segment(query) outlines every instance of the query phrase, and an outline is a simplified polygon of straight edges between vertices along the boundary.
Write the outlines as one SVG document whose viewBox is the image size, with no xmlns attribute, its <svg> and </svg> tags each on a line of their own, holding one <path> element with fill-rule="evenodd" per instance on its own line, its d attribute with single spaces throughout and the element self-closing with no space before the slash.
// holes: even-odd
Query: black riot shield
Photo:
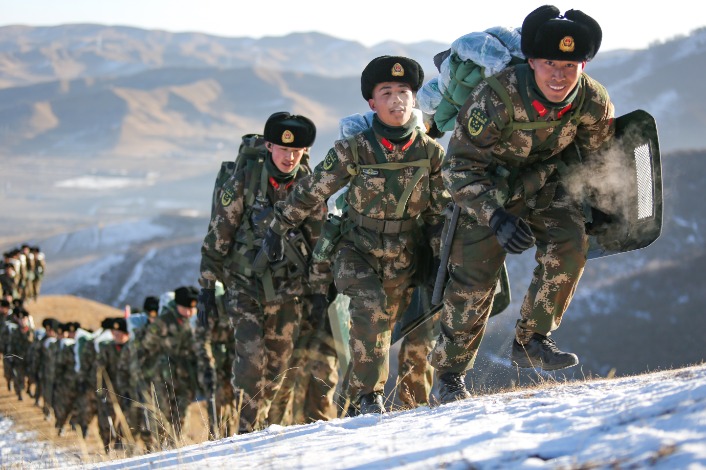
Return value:
<svg viewBox="0 0 706 470">
<path fill-rule="evenodd" d="M 607 159 L 611 160 L 608 173 L 600 177 L 593 176 L 595 180 L 613 181 L 617 184 L 598 185 L 595 189 L 598 199 L 603 199 L 601 210 L 609 214 L 610 219 L 601 233 L 590 235 L 588 258 L 593 259 L 643 248 L 651 244 L 660 236 L 662 224 L 662 177 L 658 136 L 655 119 L 646 111 L 638 110 L 616 118 L 616 136 L 615 143 L 607 153 Z"/>
</svg>

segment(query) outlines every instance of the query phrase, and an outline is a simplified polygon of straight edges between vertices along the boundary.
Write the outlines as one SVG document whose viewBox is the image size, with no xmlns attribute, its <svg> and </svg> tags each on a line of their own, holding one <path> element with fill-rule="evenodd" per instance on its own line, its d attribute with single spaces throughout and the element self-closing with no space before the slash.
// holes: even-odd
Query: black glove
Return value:
<svg viewBox="0 0 706 470">
<path fill-rule="evenodd" d="M 329 304 L 329 302 L 326 295 L 322 294 L 314 294 L 309 297 L 311 304 L 310 321 L 314 328 L 323 327 L 325 324 L 325 316 L 327 315 Z"/>
<path fill-rule="evenodd" d="M 530 227 L 524 220 L 509 213 L 502 209 L 497 209 L 493 214 L 490 220 L 490 227 L 496 235 L 499 243 L 506 252 L 513 254 L 519 254 L 535 245 L 536 239 L 533 235 Z"/>
<path fill-rule="evenodd" d="M 215 289 L 209 288 L 202 288 L 198 296 L 197 311 L 197 319 L 200 325 L 208 329 L 208 321 L 209 315 L 215 314 L 217 310 L 215 296 Z"/>
<path fill-rule="evenodd" d="M 274 231 L 272 227 L 269 227 L 263 240 L 262 246 L 262 250 L 267 255 L 267 259 L 271 262 L 277 262 L 282 260 L 284 255 L 284 243 L 281 235 Z"/>
<path fill-rule="evenodd" d="M 613 221 L 613 217 L 611 215 L 604 212 L 596 208 L 591 207 L 591 215 L 592 221 L 585 224 L 586 232 L 587 235 L 596 236 L 600 235 L 604 233 L 608 230 L 609 226 Z"/>
</svg>

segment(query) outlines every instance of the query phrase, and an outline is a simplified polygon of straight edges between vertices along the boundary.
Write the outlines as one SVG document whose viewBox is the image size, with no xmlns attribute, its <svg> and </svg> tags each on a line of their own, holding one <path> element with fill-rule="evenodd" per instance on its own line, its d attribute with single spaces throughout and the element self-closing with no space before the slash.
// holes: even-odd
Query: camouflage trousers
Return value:
<svg viewBox="0 0 706 470">
<path fill-rule="evenodd" d="M 337 406 L 335 398 L 336 387 L 338 382 L 338 360 L 332 335 L 329 328 L 317 328 L 308 321 L 303 321 L 299 338 L 295 346 L 290 363 L 281 387 L 276 396 L 269 411 L 268 422 L 283 425 L 304 424 L 321 420 L 329 420 L 337 417 Z"/>
<path fill-rule="evenodd" d="M 75 422 L 79 425 L 85 437 L 85 433 L 87 432 L 88 426 L 97 413 L 96 387 L 86 382 L 78 384 L 78 392 L 76 400 L 74 402 L 73 413 Z"/>
<path fill-rule="evenodd" d="M 404 311 L 410 303 L 413 290 L 412 283 L 413 266 L 400 263 L 398 258 L 377 258 L 371 255 L 362 253 L 349 241 L 339 244 L 338 252 L 333 265 L 334 278 L 338 292 L 350 297 L 349 307 L 351 322 L 349 345 L 351 353 L 351 361 L 348 378 L 347 393 L 352 403 L 357 403 L 362 395 L 374 392 L 383 393 L 389 372 L 389 354 L 392 329 L 400 313 Z"/>
<path fill-rule="evenodd" d="M 231 384 L 232 368 L 235 355 L 235 349 L 232 340 L 229 339 L 228 343 L 216 342 L 211 343 L 212 354 L 215 362 L 214 366 L 216 375 L 215 390 L 215 410 L 219 427 L 219 437 L 229 436 L 235 433 L 238 427 L 234 425 L 234 404 L 235 396 L 232 383 Z M 210 423 L 214 423 L 213 414 L 213 410 L 209 405 L 208 410 Z"/>
<path fill-rule="evenodd" d="M 232 383 L 235 395 L 236 411 L 239 417 L 239 433 L 249 432 L 264 427 L 272 401 L 280 388 L 293 351 L 294 345 L 298 338 L 302 316 L 302 307 L 298 298 L 280 304 L 263 305 L 245 293 L 233 291 L 229 297 L 227 310 L 232 317 L 235 330 L 235 355 L 232 371 Z"/>
<path fill-rule="evenodd" d="M 497 281 L 506 255 L 490 228 L 480 224 L 462 212 L 453 243 L 449 265 L 449 280 L 444 291 L 444 307 L 441 314 L 439 337 L 430 357 L 432 366 L 441 372 L 464 372 L 473 366 L 490 314 Z M 522 199 L 506 207 L 508 211 L 525 219 L 530 226 L 537 240 L 535 258 L 537 262 L 532 280 L 521 307 L 521 320 L 517 323 L 516 334 L 517 341 L 524 345 L 535 331 L 545 335 L 558 328 L 580 280 L 587 259 L 588 241 L 585 233 L 583 211 L 560 187 L 548 206 L 529 208 Z"/>
<path fill-rule="evenodd" d="M 27 378 L 26 366 L 23 358 L 19 357 L 14 357 L 10 358 L 4 358 L 5 362 L 4 366 L 6 371 L 5 373 L 8 380 L 8 386 L 10 381 L 13 383 L 16 394 L 19 400 L 23 399 L 23 392 L 25 389 L 25 385 Z M 7 377 L 8 373 L 10 377 Z"/>
<path fill-rule="evenodd" d="M 66 374 L 57 381 L 54 385 L 52 403 L 55 419 L 55 425 L 56 429 L 62 429 L 67 422 L 73 409 L 78 395 L 77 384 L 78 378 L 77 374 Z"/>
</svg>

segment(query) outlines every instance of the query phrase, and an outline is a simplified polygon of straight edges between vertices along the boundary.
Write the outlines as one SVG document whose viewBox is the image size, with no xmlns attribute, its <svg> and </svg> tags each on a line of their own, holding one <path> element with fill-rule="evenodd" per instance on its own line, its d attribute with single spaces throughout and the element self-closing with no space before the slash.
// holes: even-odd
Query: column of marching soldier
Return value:
<svg viewBox="0 0 706 470">
<path fill-rule="evenodd" d="M 106 451 L 123 450 L 129 454 L 179 446 L 188 406 L 195 401 L 205 400 L 208 404 L 209 438 L 231 435 L 235 430 L 238 410 L 234 409 L 234 393 L 230 381 L 234 352 L 232 327 L 225 313 L 211 320 L 208 331 L 196 323 L 197 287 L 183 286 L 157 297 L 145 297 L 142 311 L 103 319 L 99 328 L 94 331 L 82 327 L 79 322 L 62 322 L 48 316 L 37 326 L 31 314 L 31 301 L 37 299 L 46 265 L 43 253 L 36 247 L 25 246 L 5 253 L 1 273 L 3 297 L 0 301 L 0 349 L 8 391 L 14 390 L 19 401 L 29 395 L 48 421 L 52 420 L 59 437 L 73 431 L 85 439 L 92 420 L 97 419 L 99 435 Z M 293 372 L 278 401 L 282 405 L 276 421 L 282 424 L 302 423 L 309 420 L 296 411 L 295 401 L 307 399 L 306 392 L 296 394 L 302 385 Z M 336 369 L 335 354 L 332 346 L 328 369 Z M 326 381 L 332 397 L 336 383 L 335 378 Z M 291 361 L 300 363 L 306 352 L 300 350 Z M 221 292 L 217 297 L 219 310 L 225 308 Z M 301 337 L 308 343 L 315 340 L 304 331 Z M 336 417 L 336 411 L 317 417 L 322 419 Z"/>
</svg>

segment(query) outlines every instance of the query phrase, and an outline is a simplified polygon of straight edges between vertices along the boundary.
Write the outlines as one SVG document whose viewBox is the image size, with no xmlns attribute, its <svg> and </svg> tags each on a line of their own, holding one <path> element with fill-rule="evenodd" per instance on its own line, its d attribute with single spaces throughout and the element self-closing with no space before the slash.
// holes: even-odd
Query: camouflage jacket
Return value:
<svg viewBox="0 0 706 470">
<path fill-rule="evenodd" d="M 443 221 L 442 213 L 449 201 L 441 176 L 441 165 L 444 158 L 444 150 L 438 143 L 426 135 L 415 130 L 411 146 L 404 150 L 405 144 L 392 144 L 392 150 L 383 150 L 388 163 L 410 162 L 427 159 L 431 160 L 429 170 L 412 188 L 401 215 L 397 211 L 405 190 L 412 185 L 418 167 L 407 167 L 397 170 L 364 169 L 355 176 L 348 170 L 360 165 L 378 164 L 372 144 L 362 132 L 353 136 L 357 145 L 358 161 L 354 161 L 353 152 L 347 139 L 336 141 L 323 160 L 314 170 L 313 174 L 297 185 L 286 201 L 275 204 L 275 216 L 278 222 L 286 227 L 298 226 L 310 213 L 313 209 L 350 183 L 346 196 L 347 207 L 369 218 L 387 221 L 400 221 L 421 218 L 420 222 L 430 227 L 438 227 Z M 359 241 L 359 248 L 378 257 L 386 256 L 396 257 L 403 246 L 413 251 L 420 239 L 418 230 L 409 230 L 398 233 L 382 233 L 354 224 L 350 231 L 350 238 Z M 440 238 L 436 233 L 429 242 L 435 254 L 439 254 Z M 382 137 L 376 134 L 376 138 L 381 147 Z"/>
<path fill-rule="evenodd" d="M 27 366 L 27 358 L 30 346 L 34 339 L 34 331 L 30 328 L 23 328 L 19 325 L 11 321 L 5 323 L 3 330 L 3 353 L 6 358 L 15 357 L 20 361 L 23 361 Z"/>
<path fill-rule="evenodd" d="M 196 365 L 211 362 L 203 342 L 195 341 L 192 322 L 178 313 L 173 300 L 165 308 L 165 312 L 161 314 L 151 323 L 145 326 L 142 338 L 134 337 L 136 355 L 136 359 L 145 381 L 166 380 L 173 383 L 183 384 L 195 391 L 200 381 L 197 375 L 201 372 Z"/>
<path fill-rule="evenodd" d="M 293 184 L 277 184 L 271 179 L 263 195 L 259 178 L 251 184 L 252 172 L 239 171 L 224 184 L 214 210 L 201 250 L 200 286 L 213 289 L 217 280 L 230 288 L 245 292 L 257 299 L 265 299 L 261 279 L 249 271 L 263 238 L 272 219 L 272 203 L 285 199 L 309 172 L 302 168 L 298 172 Z M 329 263 L 309 263 L 308 272 L 301 276 L 293 277 L 288 274 L 286 268 L 273 275 L 275 297 L 269 299 L 269 303 L 279 303 L 300 295 L 306 289 L 325 294 L 332 279 Z M 316 204 L 300 228 L 311 250 L 317 242 L 327 213 L 326 204 Z M 252 207 L 246 207 L 246 192 L 252 187 L 256 188 L 256 195 Z"/>
<path fill-rule="evenodd" d="M 80 380 L 79 374 L 76 370 L 76 361 L 74 349 L 75 344 L 75 340 L 71 338 L 63 338 L 56 342 L 57 346 L 54 361 L 54 367 L 55 387 L 60 388 L 76 389 Z"/>
<path fill-rule="evenodd" d="M 98 344 L 95 361 L 96 373 L 96 379 L 103 382 L 102 387 L 107 387 L 104 377 L 98 375 L 101 371 L 105 371 L 111 383 L 115 393 L 120 396 L 129 396 L 131 391 L 130 386 L 129 371 L 120 367 L 127 349 L 127 345 L 119 345 L 112 341 L 105 341 Z"/>
<path fill-rule="evenodd" d="M 502 137 L 511 117 L 502 99 L 486 81 L 481 82 L 473 91 L 459 112 L 456 125 L 450 140 L 447 157 L 443 166 L 444 181 L 454 200 L 481 223 L 487 225 L 494 211 L 505 205 L 511 192 L 509 179 L 497 168 L 518 168 L 523 184 L 537 192 L 557 170 L 556 159 L 551 159 L 575 141 L 582 155 L 587 155 L 598 150 L 611 140 L 614 133 L 614 107 L 604 86 L 583 73 L 575 89 L 563 103 L 550 103 L 537 91 L 532 72 L 526 64 L 506 68 L 494 77 L 508 92 L 512 105 L 512 120 L 517 123 L 561 120 L 565 116 L 577 116 L 576 120 L 565 119 L 555 127 L 533 130 L 517 129 Z M 522 178 L 523 173 L 533 176 L 529 179 Z"/>
</svg>

